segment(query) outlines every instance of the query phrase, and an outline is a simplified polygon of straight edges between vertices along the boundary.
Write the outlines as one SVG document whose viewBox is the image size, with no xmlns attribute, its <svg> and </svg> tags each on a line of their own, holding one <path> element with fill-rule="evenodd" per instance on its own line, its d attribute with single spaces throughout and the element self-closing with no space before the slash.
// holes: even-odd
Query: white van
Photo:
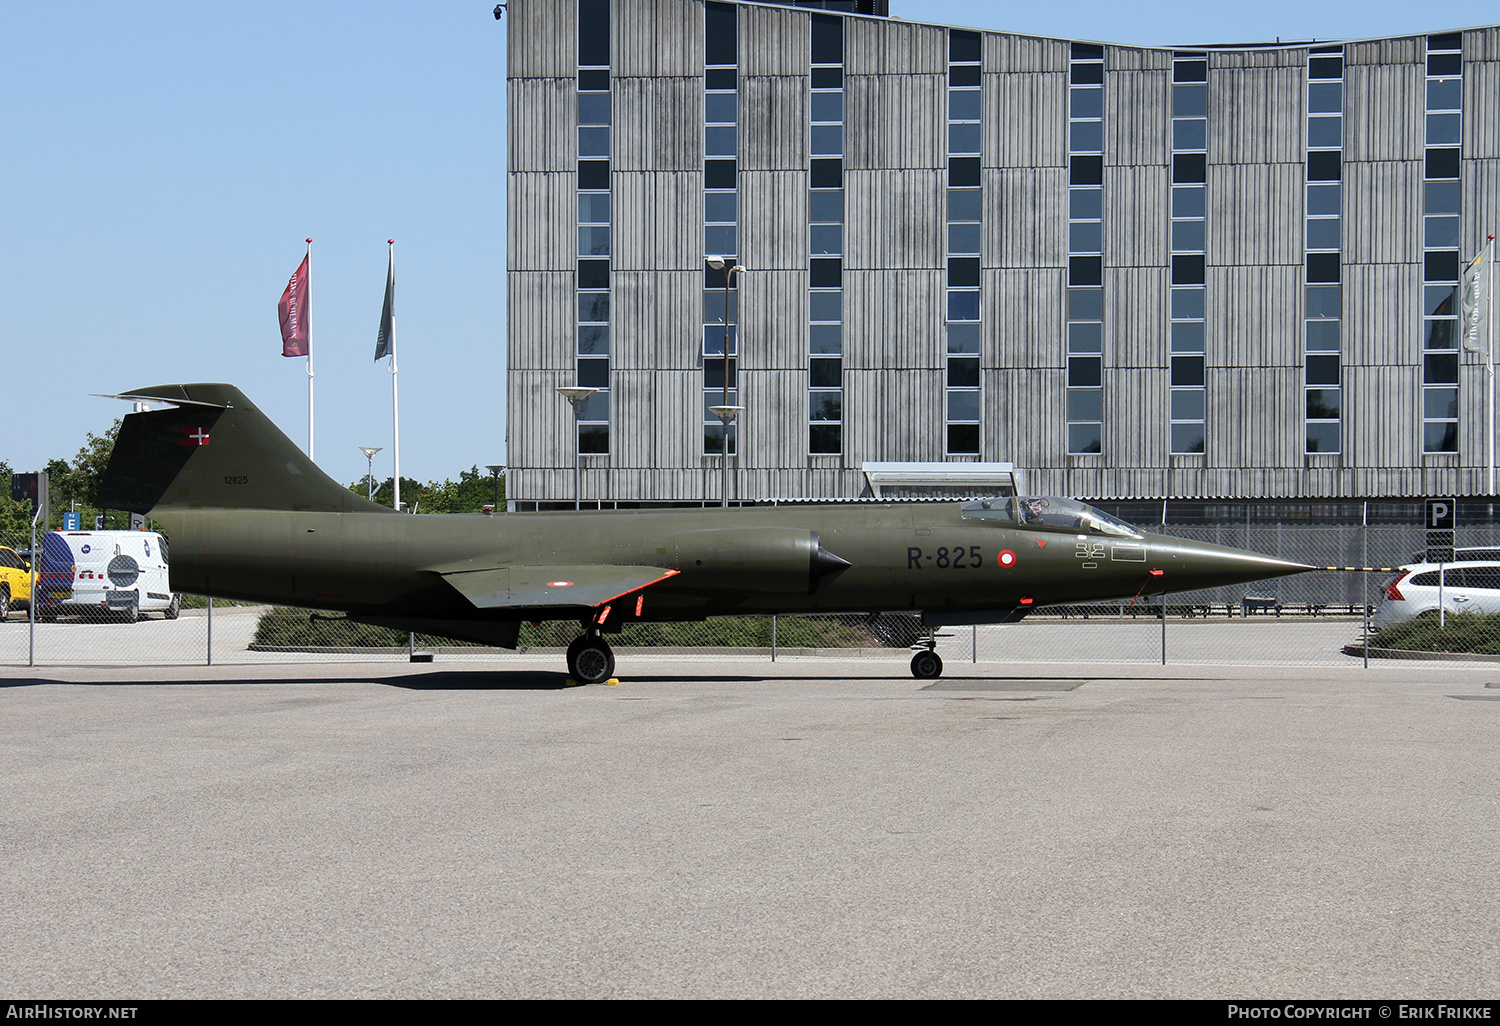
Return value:
<svg viewBox="0 0 1500 1026">
<path fill-rule="evenodd" d="M 168 620 L 178 617 L 181 598 L 170 590 L 167 548 L 163 536 L 149 531 L 51 531 L 44 536 L 37 590 L 39 619 L 53 620 L 59 615 L 99 616 L 134 622 L 144 613 L 159 612 Z"/>
</svg>

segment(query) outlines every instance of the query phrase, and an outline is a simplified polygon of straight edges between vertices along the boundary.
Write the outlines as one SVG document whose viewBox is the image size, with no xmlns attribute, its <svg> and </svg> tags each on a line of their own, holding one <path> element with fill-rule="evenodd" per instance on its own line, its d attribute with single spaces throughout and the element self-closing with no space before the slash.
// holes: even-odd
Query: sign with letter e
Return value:
<svg viewBox="0 0 1500 1026">
<path fill-rule="evenodd" d="M 1426 514 L 1426 530 L 1455 530 L 1456 499 L 1450 498 L 1441 499 L 1427 499 L 1425 504 Z"/>
</svg>

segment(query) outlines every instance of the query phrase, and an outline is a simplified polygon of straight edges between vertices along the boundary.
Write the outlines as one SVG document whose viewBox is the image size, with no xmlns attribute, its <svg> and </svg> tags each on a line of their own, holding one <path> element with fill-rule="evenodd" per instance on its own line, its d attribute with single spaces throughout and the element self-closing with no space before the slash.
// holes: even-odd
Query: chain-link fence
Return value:
<svg viewBox="0 0 1500 1026">
<path fill-rule="evenodd" d="M 1246 586 L 1105 604 L 1040 609 L 1018 624 L 940 628 L 934 643 L 952 674 L 965 663 L 1012 664 L 1074 663 L 1356 665 L 1362 660 L 1367 613 L 1375 618 L 1370 648 L 1376 657 L 1411 651 L 1454 653 L 1469 659 L 1500 653 L 1500 516 L 1489 504 L 1460 503 L 1456 545 L 1493 551 L 1457 555 L 1495 558 L 1496 579 L 1488 583 L 1474 570 L 1469 581 L 1448 568 L 1444 587 L 1404 587 L 1401 617 L 1393 619 L 1388 587 L 1399 575 L 1320 571 Z M 177 617 L 151 610 L 129 622 L 108 607 L 28 610 L 15 580 L 28 574 L 11 569 L 6 618 L 0 625 L 0 665 L 121 664 L 146 665 L 373 660 L 405 661 L 417 650 L 439 659 L 506 660 L 516 653 L 322 617 L 300 610 L 183 598 Z M 1108 507 L 1146 530 L 1244 548 L 1315 566 L 1394 566 L 1422 562 L 1426 541 L 1420 503 L 1170 504 L 1160 525 L 1162 503 Z M 728 655 L 779 660 L 836 655 L 902 664 L 926 633 L 915 615 L 852 613 L 834 616 L 727 617 L 701 622 L 631 625 L 608 638 L 625 668 L 638 658 L 666 655 L 710 660 Z M 520 653 L 557 658 L 579 631 L 577 622 L 560 621 L 522 628 Z M 9 549 L 22 564 L 30 561 L 29 538 L 0 536 L 0 563 Z M 1483 584 L 1494 583 L 1494 608 L 1486 607 Z M 35 590 L 44 597 L 50 585 L 43 579 Z M 1419 566 L 1407 580 L 1423 580 Z"/>
</svg>

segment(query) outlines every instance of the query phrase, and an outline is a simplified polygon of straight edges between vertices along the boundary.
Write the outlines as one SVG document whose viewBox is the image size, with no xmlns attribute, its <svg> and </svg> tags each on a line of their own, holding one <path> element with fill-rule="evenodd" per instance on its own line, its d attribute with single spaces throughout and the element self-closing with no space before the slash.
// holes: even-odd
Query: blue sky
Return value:
<svg viewBox="0 0 1500 1026">
<path fill-rule="evenodd" d="M 358 445 L 383 445 L 376 473 L 390 474 L 391 376 L 372 359 L 384 285 L 387 238 L 396 238 L 403 475 L 423 479 L 453 477 L 471 465 L 504 462 L 505 40 L 508 24 L 491 18 L 492 2 L 21 3 L 11 0 L 0 36 L 0 184 L 0 347 L 6 391 L 0 457 L 22 471 L 77 452 L 86 431 L 101 432 L 128 407 L 89 394 L 177 381 L 218 380 L 235 382 L 297 441 L 306 442 L 306 363 L 281 357 L 274 307 L 310 236 L 314 241 L 313 321 L 317 401 L 317 461 L 336 478 L 352 482 L 365 472 Z M 1025 4 L 893 2 L 892 15 L 911 20 L 1138 44 L 1353 38 L 1460 28 L 1486 19 L 1482 8 L 1450 1 L 1411 5 L 1266 2 L 1229 9 L 1201 2 Z"/>
</svg>

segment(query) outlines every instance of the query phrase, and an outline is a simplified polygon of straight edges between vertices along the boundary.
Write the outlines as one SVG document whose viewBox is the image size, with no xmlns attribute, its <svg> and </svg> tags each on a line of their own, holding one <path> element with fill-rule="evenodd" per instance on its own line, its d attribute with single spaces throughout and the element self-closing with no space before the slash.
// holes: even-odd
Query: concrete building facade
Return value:
<svg viewBox="0 0 1500 1026">
<path fill-rule="evenodd" d="M 1459 345 L 1459 275 L 1500 223 L 1500 116 L 1500 26 L 1387 39 L 1171 50 L 1038 38 L 764 4 L 668 0 L 512 0 L 508 7 L 508 493 L 517 509 L 573 502 L 576 459 L 584 503 L 719 502 L 725 425 L 710 407 L 742 407 L 729 426 L 730 500 L 861 495 L 866 462 L 1016 463 L 1032 491 L 1106 500 L 1189 497 L 1304 500 L 1485 492 L 1487 357 Z M 597 389 L 574 407 L 555 392 L 566 385 Z"/>
</svg>

